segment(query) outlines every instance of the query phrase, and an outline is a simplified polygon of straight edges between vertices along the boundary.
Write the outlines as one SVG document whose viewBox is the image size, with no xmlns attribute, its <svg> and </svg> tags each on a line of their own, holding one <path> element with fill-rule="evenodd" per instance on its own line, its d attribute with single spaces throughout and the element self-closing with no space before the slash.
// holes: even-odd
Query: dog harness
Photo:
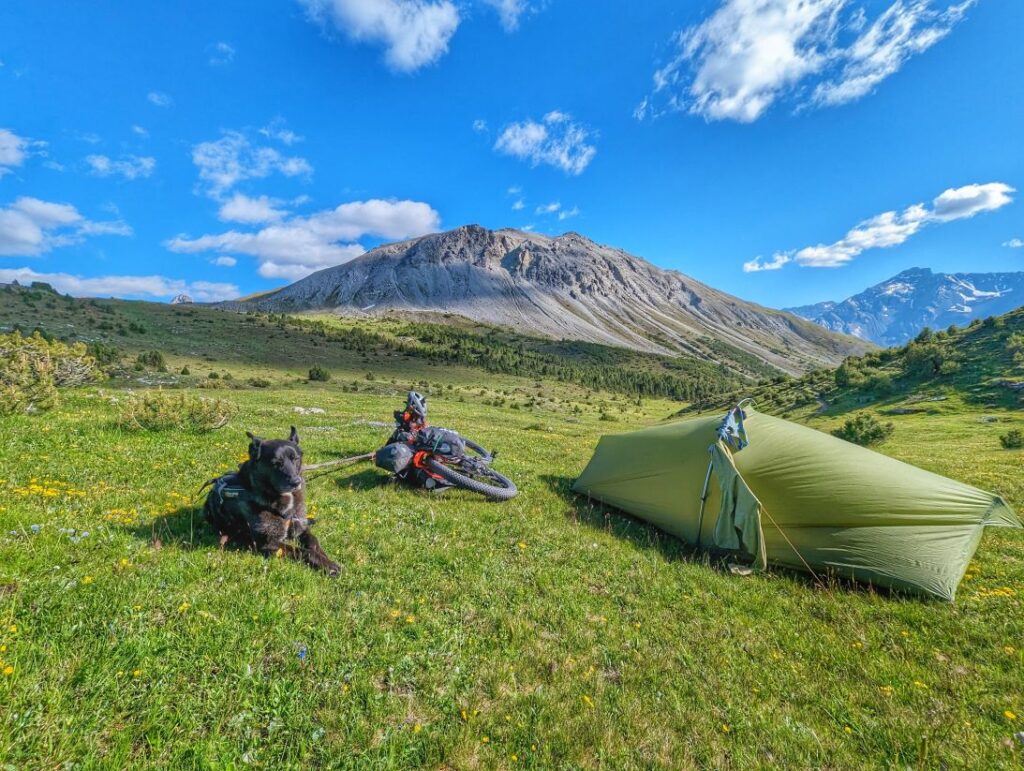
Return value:
<svg viewBox="0 0 1024 771">
<path fill-rule="evenodd" d="M 218 500 L 218 506 L 223 506 L 225 499 L 236 499 L 246 497 L 249 491 L 241 484 L 237 472 L 232 472 L 212 480 L 212 494 L 216 495 Z"/>
<path fill-rule="evenodd" d="M 216 503 L 218 508 L 222 508 L 227 500 L 252 500 L 259 504 L 260 508 L 267 510 L 284 519 L 285 537 L 287 537 L 294 520 L 294 498 L 292 493 L 284 493 L 279 497 L 282 502 L 287 498 L 287 507 L 280 511 L 266 505 L 258 496 L 253 495 L 251 491 L 243 485 L 237 472 L 230 472 L 207 483 L 212 485 L 211 494 L 216 496 Z"/>
</svg>

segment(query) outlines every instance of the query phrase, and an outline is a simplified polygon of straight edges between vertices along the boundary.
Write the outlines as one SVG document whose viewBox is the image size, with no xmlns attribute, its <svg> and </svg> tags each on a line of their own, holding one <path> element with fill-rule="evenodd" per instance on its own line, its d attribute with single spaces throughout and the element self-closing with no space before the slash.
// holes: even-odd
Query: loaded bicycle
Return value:
<svg viewBox="0 0 1024 771">
<path fill-rule="evenodd" d="M 396 478 L 408 484 L 437 492 L 459 487 L 498 501 L 509 500 L 518 494 L 517 487 L 512 481 L 491 467 L 497 453 L 488 451 L 480 445 L 453 430 L 427 425 L 427 398 L 414 391 L 409 391 L 404 409 L 394 412 L 395 428 L 386 445 L 374 453 L 373 460 L 377 466 L 394 474 Z"/>
</svg>

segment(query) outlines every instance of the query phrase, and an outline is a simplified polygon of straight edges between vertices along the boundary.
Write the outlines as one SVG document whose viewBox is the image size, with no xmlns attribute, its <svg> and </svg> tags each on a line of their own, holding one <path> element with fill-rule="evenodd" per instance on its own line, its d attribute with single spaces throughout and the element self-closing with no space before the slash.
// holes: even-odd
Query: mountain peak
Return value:
<svg viewBox="0 0 1024 771">
<path fill-rule="evenodd" d="M 887 281 L 882 283 L 887 283 L 901 279 L 909 279 L 913 278 L 917 279 L 930 277 L 936 274 L 929 268 L 923 267 L 913 267 L 902 271 Z"/>
<path fill-rule="evenodd" d="M 374 248 L 354 261 L 319 271 L 287 287 L 229 307 L 286 312 L 319 309 L 352 315 L 446 313 L 559 339 L 576 339 L 662 353 L 690 353 L 716 359 L 714 340 L 725 343 L 789 372 L 836 362 L 861 348 L 847 338 L 833 337 L 811 323 L 734 298 L 676 272 L 663 270 L 634 255 L 597 243 L 575 231 L 552 236 L 511 229 L 491 230 L 469 223 L 451 230 Z"/>
<path fill-rule="evenodd" d="M 1024 273 L 936 273 L 930 269 L 917 267 L 906 270 L 843 301 L 823 303 L 789 309 L 794 313 L 815 322 L 828 329 L 852 335 L 886 346 L 902 345 L 914 337 L 923 327 L 944 328 L 952 324 L 964 325 L 975 319 L 1006 313 L 1024 304 Z"/>
</svg>

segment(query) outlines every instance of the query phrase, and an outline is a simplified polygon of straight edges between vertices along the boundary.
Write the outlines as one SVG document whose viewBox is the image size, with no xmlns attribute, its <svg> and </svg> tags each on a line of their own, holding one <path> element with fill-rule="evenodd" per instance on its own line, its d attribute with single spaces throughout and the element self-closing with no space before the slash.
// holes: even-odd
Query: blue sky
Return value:
<svg viewBox="0 0 1024 771">
<path fill-rule="evenodd" d="M 553 0 L 292 0 L 201 3 L 7 1 L 0 12 L 0 280 L 43 278 L 72 293 L 164 299 L 183 290 L 199 299 L 216 299 L 272 288 L 385 241 L 470 223 L 556 233 L 572 229 L 748 299 L 776 307 L 844 297 L 910 266 L 950 271 L 1024 270 L 1024 217 L 1016 189 L 1024 185 L 1024 3 L 1001 0 L 714 0 L 632 3 Z"/>
</svg>

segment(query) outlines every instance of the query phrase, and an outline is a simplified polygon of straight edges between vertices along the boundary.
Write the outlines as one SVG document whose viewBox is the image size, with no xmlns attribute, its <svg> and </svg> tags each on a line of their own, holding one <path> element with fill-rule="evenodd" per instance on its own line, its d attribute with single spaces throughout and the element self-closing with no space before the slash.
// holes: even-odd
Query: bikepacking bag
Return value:
<svg viewBox="0 0 1024 771">
<path fill-rule="evenodd" d="M 396 474 L 400 473 L 410 466 L 414 453 L 409 445 L 401 443 L 392 443 L 378 450 L 374 455 L 374 462 L 376 466 Z"/>
<path fill-rule="evenodd" d="M 421 430 L 417 436 L 417 448 L 439 455 L 454 458 L 460 458 L 464 456 L 466 447 L 464 439 L 455 431 L 442 428 L 428 427 Z"/>
</svg>

